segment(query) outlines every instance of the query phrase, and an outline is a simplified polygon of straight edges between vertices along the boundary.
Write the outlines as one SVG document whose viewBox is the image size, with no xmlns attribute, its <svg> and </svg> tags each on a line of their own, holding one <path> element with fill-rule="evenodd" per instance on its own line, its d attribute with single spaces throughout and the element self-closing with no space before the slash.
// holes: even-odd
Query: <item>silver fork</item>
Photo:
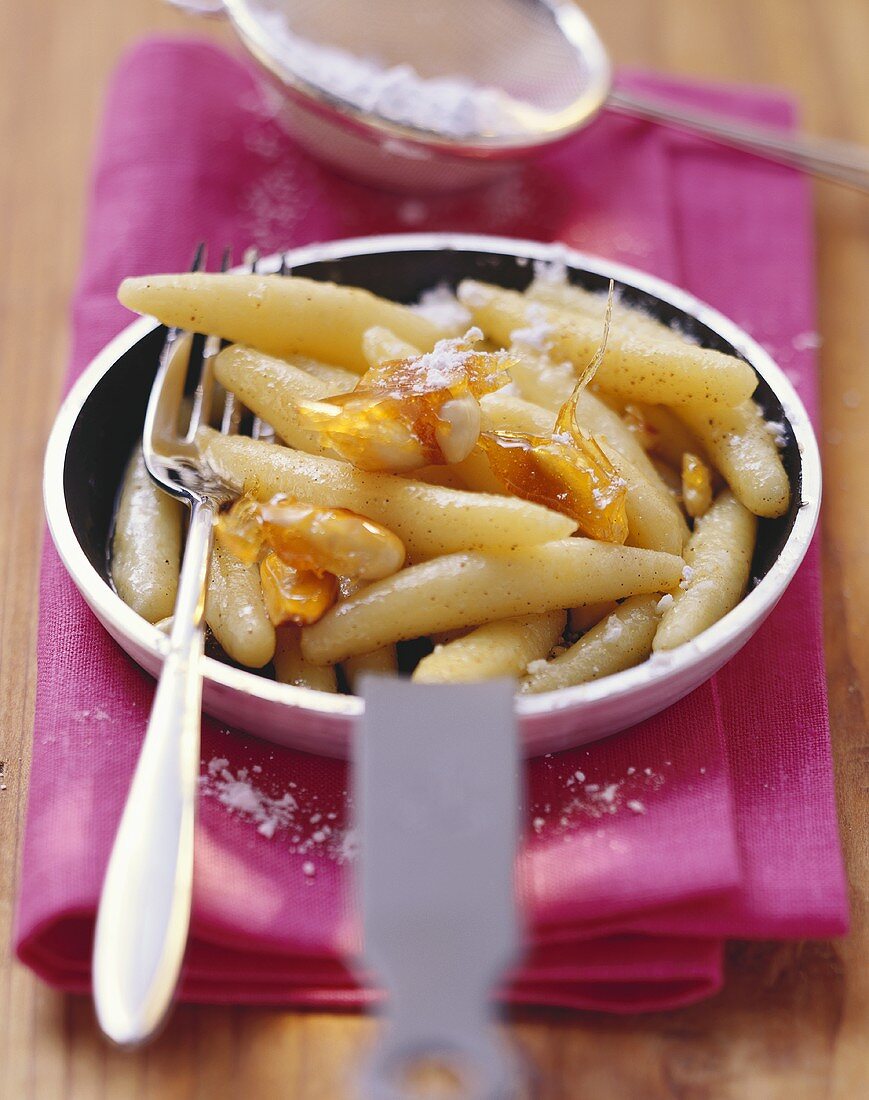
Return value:
<svg viewBox="0 0 869 1100">
<path fill-rule="evenodd" d="M 169 332 L 149 400 L 143 434 L 144 463 L 158 486 L 190 506 L 189 524 L 171 630 L 145 738 L 109 861 L 98 910 L 93 955 L 93 993 L 99 1025 L 110 1039 L 122 1046 L 134 1046 L 150 1038 L 165 1019 L 177 984 L 188 934 L 192 899 L 194 826 L 200 759 L 201 673 L 204 633 L 203 614 L 216 511 L 233 490 L 202 470 L 195 442 L 196 431 L 209 417 L 213 387 L 212 359 L 220 348 L 220 340 L 206 336 L 201 352 L 202 362 L 188 431 L 179 432 L 180 410 L 189 363 L 179 348 L 180 332 Z M 240 415 L 225 418 L 224 431 L 237 431 Z M 199 246 L 192 270 L 204 268 L 204 248 Z M 223 269 L 230 263 L 225 253 Z"/>
</svg>

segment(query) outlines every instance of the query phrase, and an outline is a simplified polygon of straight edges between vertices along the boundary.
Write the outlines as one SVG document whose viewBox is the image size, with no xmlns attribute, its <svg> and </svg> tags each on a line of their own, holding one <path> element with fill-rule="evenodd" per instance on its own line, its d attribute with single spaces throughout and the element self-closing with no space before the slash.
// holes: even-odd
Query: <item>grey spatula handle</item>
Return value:
<svg viewBox="0 0 869 1100">
<path fill-rule="evenodd" d="M 401 1085 L 403 1071 L 423 1057 L 444 1061 L 467 1083 L 465 1095 L 484 1100 L 505 1100 L 515 1094 L 517 1064 L 496 1031 L 489 1006 L 493 988 L 519 950 L 513 872 L 520 796 L 520 772 L 512 682 L 441 686 L 415 684 L 397 679 L 368 677 L 361 687 L 366 706 L 355 761 L 355 782 L 361 842 L 359 881 L 367 962 L 390 994 L 387 1032 L 363 1079 L 363 1094 L 373 1100 L 392 1100 L 409 1095 Z"/>
</svg>

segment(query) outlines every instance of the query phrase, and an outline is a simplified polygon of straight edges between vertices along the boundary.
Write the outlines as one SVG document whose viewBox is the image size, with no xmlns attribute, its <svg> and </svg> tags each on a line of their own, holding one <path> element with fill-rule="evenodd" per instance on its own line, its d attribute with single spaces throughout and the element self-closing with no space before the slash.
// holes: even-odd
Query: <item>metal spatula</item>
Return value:
<svg viewBox="0 0 869 1100">
<path fill-rule="evenodd" d="M 433 1058 L 462 1083 L 461 1095 L 479 1100 L 504 1100 L 514 1096 L 519 1076 L 517 1064 L 495 1029 L 489 1004 L 493 987 L 517 953 L 519 942 L 512 878 L 520 800 L 520 768 L 512 681 L 442 686 L 416 684 L 393 678 L 366 677 L 362 684 L 365 712 L 357 740 L 354 773 L 361 843 L 359 881 L 367 962 L 390 994 L 387 1031 L 363 1078 L 363 1095 L 371 1100 L 391 1100 L 412 1095 L 407 1084 L 416 1063 Z"/>
</svg>

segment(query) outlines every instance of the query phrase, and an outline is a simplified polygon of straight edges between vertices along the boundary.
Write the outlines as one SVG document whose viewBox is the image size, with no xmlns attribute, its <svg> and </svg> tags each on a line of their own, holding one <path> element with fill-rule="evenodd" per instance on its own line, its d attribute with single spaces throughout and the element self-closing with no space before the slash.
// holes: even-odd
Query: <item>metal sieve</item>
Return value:
<svg viewBox="0 0 869 1100">
<path fill-rule="evenodd" d="M 459 189 L 483 183 L 551 144 L 570 137 L 605 107 L 684 129 L 858 189 L 869 190 L 869 153 L 859 146 L 757 126 L 682 107 L 670 101 L 612 88 L 608 54 L 590 21 L 571 0 L 169 0 L 186 10 L 227 14 L 245 47 L 282 94 L 280 118 L 299 143 L 341 173 L 391 189 L 425 192 Z"/>
<path fill-rule="evenodd" d="M 341 172 L 385 187 L 418 191 L 450 190 L 485 182 L 544 146 L 569 136 L 600 111 L 610 89 L 610 67 L 603 45 L 586 17 L 570 0 L 363 0 L 226 0 L 216 3 L 205 2 L 209 11 L 224 11 L 245 46 L 286 97 L 282 112 L 283 124 L 308 151 Z M 178 7 L 193 8 L 190 0 L 178 0 Z"/>
</svg>

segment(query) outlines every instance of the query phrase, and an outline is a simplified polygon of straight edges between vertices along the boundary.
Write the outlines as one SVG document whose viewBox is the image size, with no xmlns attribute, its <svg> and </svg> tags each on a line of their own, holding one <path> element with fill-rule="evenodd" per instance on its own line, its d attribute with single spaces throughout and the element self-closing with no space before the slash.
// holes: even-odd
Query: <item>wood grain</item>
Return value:
<svg viewBox="0 0 869 1100">
<path fill-rule="evenodd" d="M 853 1100 L 869 1091 L 869 799 L 869 744 L 864 697 L 869 685 L 869 562 L 864 539 L 869 505 L 866 350 L 869 346 L 869 200 L 823 184 L 816 188 L 826 502 L 824 527 L 826 620 L 830 697 L 842 831 L 852 888 L 853 931 L 836 944 L 736 945 L 730 951 L 726 992 L 691 1010 L 625 1020 L 585 1014 L 518 1014 L 508 1026 L 539 1074 L 527 1095 L 549 1100 L 578 1097 L 776 1098 Z M 39 489 L 41 455 L 59 395 L 67 348 L 67 307 L 80 255 L 84 191 L 96 119 L 106 78 L 124 45 L 148 30 L 190 31 L 227 39 L 226 27 L 214 21 L 196 25 L 154 0 L 41 2 L 0 5 L 0 247 L 5 269 L 0 286 L 0 735 L 0 943 L 8 943 L 23 819 L 34 693 L 37 557 L 42 528 Z M 6 956 L 0 965 L 0 1096 L 5 1100 L 130 1100 L 292 1096 L 297 1100 L 333 1100 L 352 1095 L 347 1078 L 376 1025 L 355 1016 L 232 1009 L 179 1009 L 169 1030 L 152 1048 L 132 1056 L 110 1050 L 98 1039 L 88 1003 L 54 994 Z M 862 0 L 589 0 L 585 5 L 620 63 L 702 78 L 780 85 L 799 97 L 808 128 L 869 144 L 868 5 Z"/>
</svg>

